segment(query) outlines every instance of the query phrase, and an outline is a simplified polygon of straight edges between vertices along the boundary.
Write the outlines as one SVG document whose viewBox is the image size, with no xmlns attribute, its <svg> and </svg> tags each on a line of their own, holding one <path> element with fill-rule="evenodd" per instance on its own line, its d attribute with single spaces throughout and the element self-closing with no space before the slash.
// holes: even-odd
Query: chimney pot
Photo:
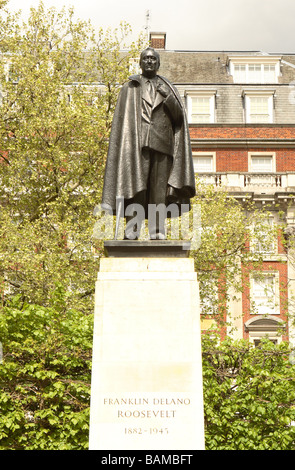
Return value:
<svg viewBox="0 0 295 470">
<path fill-rule="evenodd" d="M 155 49 L 165 49 L 166 45 L 166 33 L 160 32 L 151 32 L 150 35 L 150 46 Z"/>
</svg>

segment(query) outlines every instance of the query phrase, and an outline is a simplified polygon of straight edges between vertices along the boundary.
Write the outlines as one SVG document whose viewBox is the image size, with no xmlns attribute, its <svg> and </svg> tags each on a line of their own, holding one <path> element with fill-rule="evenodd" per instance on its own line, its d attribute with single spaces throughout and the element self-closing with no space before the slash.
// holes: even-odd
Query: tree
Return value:
<svg viewBox="0 0 295 470">
<path fill-rule="evenodd" d="M 295 444 L 295 366 L 289 363 L 290 348 L 286 342 L 276 345 L 265 338 L 258 349 L 244 340 L 234 341 L 228 338 L 220 343 L 219 339 L 210 335 L 203 337 L 203 362 L 204 402 L 206 437 L 206 449 L 211 450 L 295 450 Z"/>
<path fill-rule="evenodd" d="M 0 199 L 1 203 L 0 226 L 0 278 L 7 295 L 20 293 L 23 300 L 48 306 L 49 296 L 56 282 L 61 282 L 73 293 L 67 301 L 86 312 L 92 312 L 95 278 L 98 267 L 97 260 L 102 249 L 101 244 L 92 239 L 94 220 L 92 213 L 100 199 L 105 158 L 113 111 L 120 85 L 129 75 L 129 57 L 137 57 L 142 46 L 142 38 L 128 47 L 128 51 L 122 52 L 131 29 L 124 23 L 114 32 L 100 30 L 96 34 L 90 23 L 79 20 L 75 21 L 73 9 L 57 11 L 51 7 L 47 12 L 41 2 L 37 9 L 32 8 L 28 21 L 20 25 L 16 17 L 9 14 L 0 21 L 0 46 L 2 52 L 0 62 L 1 101 L 0 114 L 0 143 L 2 151 Z"/>
<path fill-rule="evenodd" d="M 1 159 L 0 166 L 0 260 L 1 309 L 0 314 L 0 344 L 3 355 L 0 371 L 1 395 L 0 445 L 2 449 L 82 449 L 88 447 L 88 433 L 94 285 L 102 243 L 91 238 L 95 220 L 91 215 L 100 198 L 105 159 L 114 106 L 121 83 L 129 77 L 129 59 L 138 56 L 143 44 L 142 38 L 122 52 L 131 28 L 123 23 L 115 32 L 99 30 L 96 34 L 89 22 L 75 21 L 73 9 L 56 11 L 53 7 L 46 11 L 41 1 L 37 9 L 32 8 L 28 21 L 21 25 L 17 15 L 3 10 L 0 20 L 0 81 L 1 85 L 0 128 Z"/>
<path fill-rule="evenodd" d="M 20 292 L 23 300 L 46 306 L 56 282 L 60 282 L 73 293 L 68 299 L 69 304 L 92 313 L 94 288 L 99 258 L 103 253 L 102 241 L 93 237 L 94 220 L 93 211 L 100 200 L 108 141 L 114 108 L 120 87 L 129 75 L 129 60 L 138 56 L 144 44 L 143 39 L 126 46 L 130 27 L 123 23 L 115 32 L 99 30 L 96 34 L 90 22 L 75 21 L 73 9 L 57 11 L 53 8 L 46 11 L 41 1 L 37 9 L 32 8 L 28 21 L 20 26 L 17 15 L 3 14 L 0 23 L 0 45 L 2 53 L 0 61 L 1 104 L 0 111 L 0 142 L 2 153 L 0 196 L 1 205 L 0 224 L 0 282 L 5 292 L 4 300 Z M 202 207 L 202 245 L 194 254 L 205 298 L 213 294 L 212 281 L 227 298 L 230 287 L 241 290 L 238 274 L 242 266 L 249 265 L 250 259 L 257 264 L 259 258 L 244 247 L 249 233 L 249 223 L 241 206 L 222 189 L 218 191 L 198 183 L 197 196 L 194 202 Z M 251 217 L 256 226 L 263 224 L 263 217 L 255 210 Z"/>
<path fill-rule="evenodd" d="M 226 319 L 230 325 L 230 300 L 236 299 L 237 294 L 245 291 L 247 284 L 247 274 L 254 271 L 259 275 L 263 268 L 264 253 L 256 250 L 257 243 L 262 241 L 266 244 L 272 243 L 278 238 L 279 226 L 270 227 L 267 222 L 269 215 L 268 208 L 262 209 L 257 207 L 250 201 L 242 204 L 229 194 L 226 188 L 217 188 L 212 185 L 207 185 L 197 178 L 197 194 L 193 201 L 193 205 L 198 205 L 200 209 L 200 244 L 192 253 L 195 261 L 195 266 L 200 284 L 200 297 L 202 308 L 202 312 L 216 318 L 222 327 Z"/>
<path fill-rule="evenodd" d="M 0 369 L 1 396 L 0 401 L 1 411 L 0 436 L 2 448 L 79 449 L 87 447 L 93 298 L 98 259 L 103 253 L 102 241 L 93 237 L 95 218 L 92 214 L 100 199 L 108 140 L 114 107 L 120 86 L 129 77 L 129 59 L 137 57 L 143 46 L 142 37 L 122 53 L 130 28 L 123 24 L 114 32 L 101 30 L 96 34 L 89 22 L 75 21 L 73 10 L 46 10 L 41 2 L 37 9 L 32 8 L 28 22 L 20 24 L 17 15 L 3 12 L 0 22 L 0 81 L 1 85 L 0 128 L 1 161 L 0 168 L 0 261 L 0 281 L 3 291 L 0 319 L 0 340 L 3 346 L 3 362 Z M 261 258 L 249 248 L 253 236 L 250 225 L 262 226 L 265 215 L 249 209 L 250 222 L 244 209 L 222 188 L 218 191 L 198 182 L 195 203 L 201 207 L 201 245 L 192 253 L 202 286 L 202 299 L 211 299 L 210 307 L 218 306 L 217 316 L 225 312 L 226 303 L 219 300 L 229 298 L 229 287 L 237 291 L 243 288 L 239 277 L 245 267 L 258 269 Z"/>
<path fill-rule="evenodd" d="M 19 295 L 5 306 L 0 316 L 0 329 L 4 352 L 0 365 L 0 449 L 21 450 L 82 450 L 88 448 L 89 423 L 89 408 L 93 315 L 84 315 L 79 311 L 67 308 L 67 293 L 61 286 L 57 286 L 50 299 L 51 307 L 46 307 L 22 302 Z"/>
<path fill-rule="evenodd" d="M 0 319 L 1 339 L 4 351 L 0 369 L 0 450 L 80 450 L 88 448 L 90 382 L 93 324 L 93 316 L 84 314 L 74 309 L 68 309 L 66 297 L 71 294 L 58 285 L 51 297 L 51 306 L 47 307 L 24 303 L 17 297 L 4 307 Z M 235 341 L 228 338 L 221 342 L 219 337 L 211 332 L 202 336 L 204 409 L 206 438 L 206 450 L 295 450 L 295 365 L 290 364 L 288 358 L 291 351 L 286 343 L 275 345 L 266 339 L 256 348 L 245 340 Z"/>
<path fill-rule="evenodd" d="M 288 211 L 292 211 L 293 207 L 293 201 L 287 205 L 287 212 L 281 212 L 282 225 L 281 236 L 281 242 L 285 249 L 286 257 L 288 264 L 288 277 L 287 282 L 285 287 L 286 297 L 288 302 L 287 306 L 288 310 L 288 314 L 290 319 L 290 323 L 294 326 L 295 322 L 294 311 L 295 313 L 295 235 L 294 227 L 292 224 L 288 224 L 286 218 Z M 294 341 L 294 338 L 291 339 Z"/>
</svg>

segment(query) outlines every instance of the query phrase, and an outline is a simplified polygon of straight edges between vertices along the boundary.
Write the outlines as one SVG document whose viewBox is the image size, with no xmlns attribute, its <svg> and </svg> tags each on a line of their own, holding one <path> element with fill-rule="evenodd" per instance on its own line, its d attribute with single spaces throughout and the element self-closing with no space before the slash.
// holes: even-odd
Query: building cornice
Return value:
<svg viewBox="0 0 295 470">
<path fill-rule="evenodd" d="M 267 64 L 274 64 L 281 60 L 283 56 L 276 55 L 278 56 L 260 55 L 255 56 L 248 54 L 250 55 L 228 55 L 227 62 L 228 64 L 230 60 L 231 62 L 236 63 L 243 64 L 241 63 L 253 64 L 257 63 L 262 64 L 260 63 Z"/>
<path fill-rule="evenodd" d="M 218 148 L 222 147 L 239 148 L 249 147 L 262 148 L 295 148 L 295 140 L 293 139 L 288 140 L 284 139 L 280 140 L 276 139 L 271 140 L 267 139 L 251 139 L 247 140 L 241 139 L 203 139 L 191 138 L 191 145 L 200 148 Z"/>
<path fill-rule="evenodd" d="M 201 123 L 197 124 L 190 124 L 189 127 L 192 128 L 205 128 L 203 127 L 210 128 L 236 128 L 234 127 L 241 128 L 291 128 L 295 128 L 295 123 L 255 123 L 257 124 L 252 123 L 248 124 L 244 123 L 214 123 L 210 124 L 210 123 L 206 124 Z"/>
</svg>

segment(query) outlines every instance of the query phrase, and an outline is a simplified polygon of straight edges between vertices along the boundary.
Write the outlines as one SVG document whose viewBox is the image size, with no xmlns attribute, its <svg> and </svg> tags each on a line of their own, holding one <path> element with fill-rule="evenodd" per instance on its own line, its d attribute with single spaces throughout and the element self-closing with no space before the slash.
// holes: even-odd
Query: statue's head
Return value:
<svg viewBox="0 0 295 470">
<path fill-rule="evenodd" d="M 160 56 L 158 52 L 152 48 L 150 47 L 149 47 L 142 51 L 140 58 L 140 66 L 142 70 L 142 74 L 145 76 L 151 77 L 155 76 L 160 66 Z"/>
</svg>

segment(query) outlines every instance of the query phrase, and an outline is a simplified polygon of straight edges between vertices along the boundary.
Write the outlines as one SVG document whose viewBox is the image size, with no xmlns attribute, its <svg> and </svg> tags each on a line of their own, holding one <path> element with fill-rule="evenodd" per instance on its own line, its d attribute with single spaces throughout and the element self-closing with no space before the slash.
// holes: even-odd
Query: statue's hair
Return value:
<svg viewBox="0 0 295 470">
<path fill-rule="evenodd" d="M 155 56 L 157 57 L 159 65 L 160 65 L 160 54 L 155 49 L 151 47 L 147 47 L 146 49 L 141 52 L 140 59 L 139 63 L 141 64 L 142 59 L 144 55 L 147 51 L 152 51 Z"/>
</svg>

